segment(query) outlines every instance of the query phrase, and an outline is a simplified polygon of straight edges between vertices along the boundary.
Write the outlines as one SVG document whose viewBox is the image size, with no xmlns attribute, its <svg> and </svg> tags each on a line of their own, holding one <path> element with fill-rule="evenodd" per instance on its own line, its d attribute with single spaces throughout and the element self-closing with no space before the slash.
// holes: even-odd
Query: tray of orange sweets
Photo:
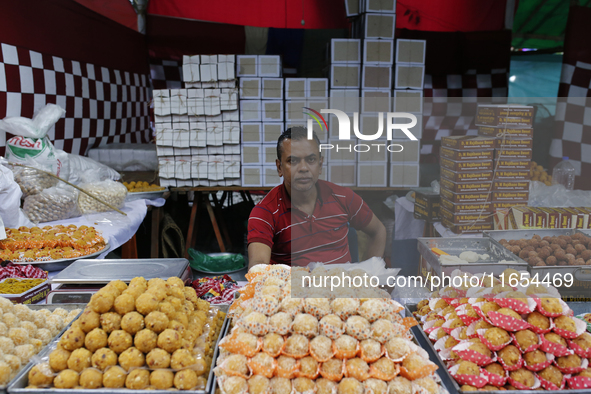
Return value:
<svg viewBox="0 0 591 394">
<path fill-rule="evenodd" d="M 415 343 L 409 326 L 417 323 L 413 318 L 403 318 L 399 313 L 404 307 L 391 299 L 388 293 L 378 288 L 353 289 L 349 288 L 323 292 L 312 288 L 304 288 L 307 298 L 297 298 L 299 294 L 291 285 L 299 283 L 302 275 L 363 275 L 360 271 L 345 273 L 340 269 L 320 265 L 310 272 L 307 268 L 278 265 L 264 266 L 258 265 L 251 268 L 246 276 L 249 282 L 240 292 L 240 296 L 231 306 L 229 312 L 233 328 L 219 343 L 220 349 L 214 372 L 218 376 L 212 393 L 231 394 L 259 394 L 264 393 L 285 394 L 300 393 L 333 394 L 406 393 L 439 394 L 448 392 L 441 383 L 437 365 L 430 361 L 426 352 Z"/>
<path fill-rule="evenodd" d="M 518 275 L 517 271 L 508 268 L 499 279 L 487 275 L 478 277 L 479 281 L 469 280 L 460 288 L 446 287 L 432 294 L 431 298 L 421 301 L 415 305 L 407 305 L 407 310 L 419 320 L 425 344 L 437 354 L 453 379 L 456 391 L 521 391 L 550 390 L 558 392 L 576 390 L 582 393 L 591 393 L 591 369 L 589 365 L 591 354 L 591 335 L 587 333 L 585 322 L 574 316 L 573 309 L 561 299 L 560 294 L 554 287 L 539 283 L 534 283 Z M 506 284 L 512 276 L 521 277 L 514 288 Z M 475 277 L 458 270 L 453 276 Z"/>
<path fill-rule="evenodd" d="M 48 226 L 41 227 L 32 227 L 6 228 L 7 239 L 0 240 L 0 260 L 8 260 L 18 264 L 30 264 L 48 271 L 61 270 L 77 259 L 94 257 L 108 250 L 109 246 L 108 242 L 102 237 L 101 232 L 93 227 L 72 225 L 66 226 L 62 225 Z"/>
</svg>

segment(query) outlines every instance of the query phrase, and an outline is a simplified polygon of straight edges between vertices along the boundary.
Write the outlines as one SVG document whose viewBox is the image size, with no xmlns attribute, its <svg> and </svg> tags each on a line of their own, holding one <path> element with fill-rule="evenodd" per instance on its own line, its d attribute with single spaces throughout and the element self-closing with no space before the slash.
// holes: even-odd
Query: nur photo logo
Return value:
<svg viewBox="0 0 591 394">
<path fill-rule="evenodd" d="M 303 107 L 304 113 L 311 117 L 307 122 L 307 139 L 313 140 L 313 134 L 314 120 L 322 130 L 324 128 L 328 134 L 328 128 L 327 123 L 322 114 L 334 114 L 338 122 L 338 139 L 342 141 L 358 139 L 364 141 L 375 141 L 381 139 L 386 131 L 386 139 L 392 142 L 395 129 L 400 131 L 410 140 L 415 141 L 419 140 L 410 131 L 417 123 L 417 119 L 414 114 L 401 112 L 379 112 L 377 116 L 378 122 L 378 130 L 373 134 L 365 134 L 361 132 L 359 125 L 359 112 L 353 112 L 353 122 L 352 128 L 350 118 L 345 112 L 334 109 L 321 109 L 320 112 L 307 107 Z M 345 150 L 359 152 L 367 152 L 375 147 L 379 152 L 382 147 L 390 152 L 396 153 L 403 151 L 404 147 L 400 144 L 373 143 L 371 144 L 351 144 L 348 146 L 329 144 L 320 144 L 319 149 L 321 153 L 324 150 Z M 401 123 L 397 123 L 406 118 L 411 122 Z M 354 136 L 351 135 L 351 129 L 353 129 Z"/>
</svg>

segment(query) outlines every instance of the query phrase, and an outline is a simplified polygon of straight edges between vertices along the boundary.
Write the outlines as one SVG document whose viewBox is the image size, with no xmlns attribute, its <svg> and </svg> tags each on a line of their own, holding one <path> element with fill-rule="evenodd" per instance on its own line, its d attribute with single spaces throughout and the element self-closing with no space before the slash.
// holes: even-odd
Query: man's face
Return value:
<svg viewBox="0 0 591 394">
<path fill-rule="evenodd" d="M 304 139 L 296 140 L 287 139 L 282 142 L 282 156 L 281 161 L 276 160 L 277 167 L 279 175 L 283 177 L 285 185 L 288 189 L 303 192 L 310 190 L 316 183 L 322 168 L 322 158 L 319 153 L 319 148 L 317 143 L 313 140 Z"/>
</svg>

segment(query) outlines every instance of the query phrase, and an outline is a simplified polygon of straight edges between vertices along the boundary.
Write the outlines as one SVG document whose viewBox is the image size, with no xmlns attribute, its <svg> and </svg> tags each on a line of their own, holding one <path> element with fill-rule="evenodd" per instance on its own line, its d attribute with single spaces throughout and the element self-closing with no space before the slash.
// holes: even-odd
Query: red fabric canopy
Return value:
<svg viewBox="0 0 591 394">
<path fill-rule="evenodd" d="M 136 31 L 137 31 L 137 15 L 130 2 L 126 0 L 74 0 L 78 3 L 81 4 L 90 9 L 119 23 Z"/>
<path fill-rule="evenodd" d="M 282 1 L 276 0 L 219 0 L 215 1 L 205 0 L 180 1 L 176 0 L 151 0 L 148 9 L 149 14 L 206 21 L 248 26 L 285 28 L 328 29 L 348 28 L 348 24 L 343 0 L 286 0 Z M 302 19 L 306 22 L 302 25 Z"/>
</svg>

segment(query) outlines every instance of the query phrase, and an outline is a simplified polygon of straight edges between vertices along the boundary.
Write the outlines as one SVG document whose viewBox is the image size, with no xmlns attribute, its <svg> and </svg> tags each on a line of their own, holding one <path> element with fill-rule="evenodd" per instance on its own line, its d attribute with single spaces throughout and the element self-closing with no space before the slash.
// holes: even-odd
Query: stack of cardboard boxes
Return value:
<svg viewBox="0 0 591 394">
<path fill-rule="evenodd" d="M 441 142 L 440 160 L 441 170 L 441 217 L 443 225 L 456 233 L 474 233 L 493 229 L 491 193 L 494 174 L 493 165 L 495 139 L 490 137 L 453 136 L 451 137 L 442 137 Z"/>
<path fill-rule="evenodd" d="M 235 86 L 235 55 L 199 55 L 184 57 L 183 71 L 184 81 L 189 88 L 153 91 L 157 151 L 159 162 L 160 185 L 164 186 L 181 187 L 206 186 L 223 186 L 240 185 L 240 128 L 238 112 L 238 96 Z"/>
<path fill-rule="evenodd" d="M 479 105 L 474 123 L 479 127 L 478 136 L 442 137 L 440 156 L 441 172 L 441 209 L 442 223 L 456 233 L 470 233 L 502 228 L 502 223 L 508 221 L 508 214 L 512 207 L 527 206 L 529 195 L 530 165 L 532 157 L 533 127 L 534 108 L 530 106 L 504 105 Z"/>
<path fill-rule="evenodd" d="M 495 139 L 495 152 L 494 163 L 495 175 L 492 187 L 492 205 L 494 212 L 494 224 L 496 229 L 504 228 L 509 210 L 513 207 L 520 206 L 527 206 L 529 197 L 530 170 L 531 166 L 533 141 L 534 108 L 530 106 L 512 105 L 479 105 L 475 121 L 480 136 Z"/>
<path fill-rule="evenodd" d="M 591 229 L 591 207 L 556 208 L 517 206 L 507 209 L 507 211 L 499 225 L 494 228 L 499 229 L 508 230 L 513 229 L 538 229 L 542 228 L 555 229 Z"/>
</svg>

